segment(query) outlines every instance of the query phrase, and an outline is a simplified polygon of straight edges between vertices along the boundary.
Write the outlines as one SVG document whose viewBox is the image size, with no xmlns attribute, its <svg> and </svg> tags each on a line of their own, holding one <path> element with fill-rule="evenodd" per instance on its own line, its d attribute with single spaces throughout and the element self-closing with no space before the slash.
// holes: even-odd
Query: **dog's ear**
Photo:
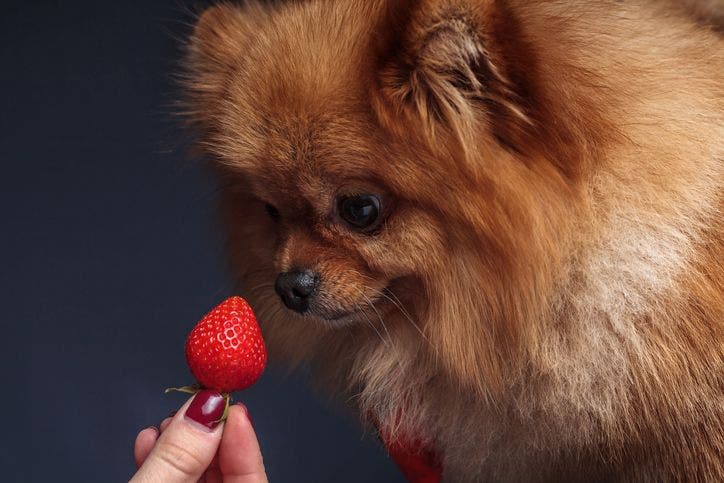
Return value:
<svg viewBox="0 0 724 483">
<path fill-rule="evenodd" d="M 442 128 L 450 132 L 465 145 L 475 131 L 501 123 L 501 119 L 493 119 L 501 116 L 521 126 L 531 123 L 522 105 L 520 91 L 509 76 L 505 58 L 501 54 L 503 50 L 514 50 L 516 46 L 510 45 L 500 48 L 501 24 L 508 13 L 500 10 L 499 2 L 439 1 L 420 1 L 403 25 L 397 25 L 398 37 L 390 45 L 379 76 L 378 108 L 384 109 L 389 117 L 414 116 L 425 125 L 429 134 L 436 138 L 435 132 Z M 494 134 L 507 144 L 514 142 L 504 138 L 502 129 L 496 127 Z M 395 121 L 391 120 L 390 125 L 395 126 Z"/>
<path fill-rule="evenodd" d="M 204 116 L 214 112 L 213 103 L 219 101 L 223 96 L 228 77 L 243 58 L 245 47 L 259 28 L 259 24 L 267 15 L 267 9 L 253 1 L 243 6 L 221 3 L 206 9 L 199 17 L 188 42 L 183 80 L 186 96 L 187 117 L 193 121 L 204 123 Z"/>
<path fill-rule="evenodd" d="M 239 7 L 222 3 L 205 9 L 199 17 L 190 40 L 190 55 L 193 59 L 222 68 L 233 63 L 240 54 L 245 40 L 250 33 L 250 24 Z"/>
</svg>

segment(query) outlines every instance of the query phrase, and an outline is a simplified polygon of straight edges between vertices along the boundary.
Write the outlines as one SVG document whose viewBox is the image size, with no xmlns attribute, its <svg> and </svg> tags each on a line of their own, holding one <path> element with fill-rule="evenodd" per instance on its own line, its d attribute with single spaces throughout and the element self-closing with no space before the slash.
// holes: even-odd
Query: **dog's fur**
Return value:
<svg viewBox="0 0 724 483">
<path fill-rule="evenodd" d="M 216 161 L 234 271 L 262 322 L 273 357 L 305 364 L 391 438 L 421 438 L 441 455 L 447 481 L 689 480 L 724 481 L 724 288 L 722 202 L 724 138 L 724 44 L 714 31 L 686 14 L 684 7 L 664 2 L 481 0 L 312 0 L 277 4 L 216 5 L 201 15 L 188 48 L 187 114 L 199 132 L 199 145 Z M 333 210 L 338 190 L 368 191 L 384 196 L 386 222 L 375 234 L 359 234 L 340 223 Z M 272 287 L 277 273 L 301 265 L 322 275 L 317 307 L 305 318 L 283 309 Z M 264 202 L 277 206 L 281 216 L 276 222 L 264 214 Z M 352 313 L 335 324 L 330 313 Z"/>
</svg>

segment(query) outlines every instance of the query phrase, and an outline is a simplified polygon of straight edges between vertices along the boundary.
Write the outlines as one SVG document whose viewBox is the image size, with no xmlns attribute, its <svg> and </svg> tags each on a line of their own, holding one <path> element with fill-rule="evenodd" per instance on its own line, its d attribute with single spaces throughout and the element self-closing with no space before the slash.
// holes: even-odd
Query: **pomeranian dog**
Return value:
<svg viewBox="0 0 724 483">
<path fill-rule="evenodd" d="M 233 272 L 258 313 L 273 358 L 309 368 L 320 381 L 350 404 L 391 443 L 413 441 L 438 455 L 445 481 L 724 481 L 724 269 L 722 204 L 724 177 L 724 43 L 713 28 L 702 24 L 681 5 L 660 1 L 418 0 L 312 0 L 213 6 L 201 15 L 189 42 L 186 111 L 218 176 Z"/>
</svg>

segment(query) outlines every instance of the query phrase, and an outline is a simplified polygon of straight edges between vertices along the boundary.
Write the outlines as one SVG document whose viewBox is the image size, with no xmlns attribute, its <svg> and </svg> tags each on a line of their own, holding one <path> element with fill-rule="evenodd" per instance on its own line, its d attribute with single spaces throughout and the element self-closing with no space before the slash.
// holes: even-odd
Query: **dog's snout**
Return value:
<svg viewBox="0 0 724 483">
<path fill-rule="evenodd" d="M 277 278 L 275 285 L 275 289 L 277 293 L 288 308 L 301 313 L 306 311 L 309 307 L 309 303 L 316 290 L 319 283 L 319 278 L 317 274 L 310 270 L 291 270 L 291 271 L 280 273 Z"/>
</svg>

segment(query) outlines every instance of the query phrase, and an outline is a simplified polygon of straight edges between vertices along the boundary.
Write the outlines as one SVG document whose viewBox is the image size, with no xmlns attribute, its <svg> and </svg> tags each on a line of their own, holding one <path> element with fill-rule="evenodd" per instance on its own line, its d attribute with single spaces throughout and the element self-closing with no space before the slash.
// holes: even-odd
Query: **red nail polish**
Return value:
<svg viewBox="0 0 724 483">
<path fill-rule="evenodd" d="M 209 429 L 214 429 L 219 423 L 223 415 L 226 403 L 225 398 L 216 391 L 208 390 L 203 390 L 195 395 L 185 414 L 185 417 Z"/>
</svg>

